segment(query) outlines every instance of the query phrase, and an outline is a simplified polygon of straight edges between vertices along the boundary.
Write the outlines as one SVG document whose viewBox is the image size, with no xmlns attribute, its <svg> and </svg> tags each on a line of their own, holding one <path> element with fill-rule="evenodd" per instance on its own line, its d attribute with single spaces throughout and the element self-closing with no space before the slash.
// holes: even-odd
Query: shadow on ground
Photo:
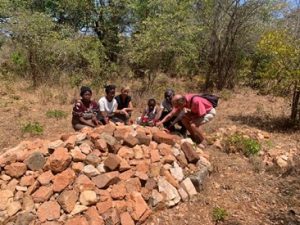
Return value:
<svg viewBox="0 0 300 225">
<path fill-rule="evenodd" d="M 273 131 L 280 132 L 285 132 L 283 133 L 290 132 L 294 132 L 298 130 L 300 130 L 300 124 L 296 125 L 291 122 L 292 121 L 285 117 L 271 117 L 267 116 L 251 115 L 236 115 L 232 116 L 228 116 L 232 121 L 247 125 L 253 127 L 270 132 L 275 132 Z"/>
</svg>

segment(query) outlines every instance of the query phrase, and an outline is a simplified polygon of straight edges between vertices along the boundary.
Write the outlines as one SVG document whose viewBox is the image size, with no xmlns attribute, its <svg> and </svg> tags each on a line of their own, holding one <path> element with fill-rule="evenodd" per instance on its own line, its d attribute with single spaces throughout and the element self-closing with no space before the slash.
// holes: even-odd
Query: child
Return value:
<svg viewBox="0 0 300 225">
<path fill-rule="evenodd" d="M 147 107 L 142 114 L 142 116 L 137 119 L 137 123 L 144 126 L 155 126 L 156 122 L 160 119 L 158 117 L 160 116 L 159 112 L 159 108 L 156 106 L 156 102 L 155 99 L 149 99 L 148 101 L 148 105 Z"/>
</svg>

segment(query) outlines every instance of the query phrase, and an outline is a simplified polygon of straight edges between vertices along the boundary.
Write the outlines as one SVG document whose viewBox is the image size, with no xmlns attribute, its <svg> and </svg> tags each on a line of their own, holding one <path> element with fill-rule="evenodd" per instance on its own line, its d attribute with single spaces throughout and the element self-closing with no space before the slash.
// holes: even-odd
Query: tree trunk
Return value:
<svg viewBox="0 0 300 225">
<path fill-rule="evenodd" d="M 295 86 L 293 96 L 292 102 L 291 117 L 292 122 L 295 123 L 300 121 L 300 89 L 298 85 L 298 83 L 296 83 Z"/>
</svg>

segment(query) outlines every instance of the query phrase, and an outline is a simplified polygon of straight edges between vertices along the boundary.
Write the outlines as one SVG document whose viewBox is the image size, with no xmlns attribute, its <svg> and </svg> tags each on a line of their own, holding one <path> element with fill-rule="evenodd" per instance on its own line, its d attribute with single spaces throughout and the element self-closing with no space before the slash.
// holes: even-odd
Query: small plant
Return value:
<svg viewBox="0 0 300 225">
<path fill-rule="evenodd" d="M 35 135 L 39 135 L 43 134 L 43 129 L 42 125 L 38 122 L 27 122 L 29 123 L 24 124 L 21 128 L 22 133 L 27 133 Z"/>
<path fill-rule="evenodd" d="M 232 152 L 232 149 L 234 149 L 234 151 L 241 151 L 245 155 L 248 157 L 252 155 L 256 155 L 261 149 L 261 145 L 257 140 L 247 137 L 245 137 L 240 134 L 236 133 L 228 137 L 225 144 L 227 152 Z"/>
<path fill-rule="evenodd" d="M 224 221 L 227 216 L 229 215 L 225 209 L 217 207 L 216 206 L 213 210 L 213 219 L 216 223 L 216 224 L 221 221 Z"/>
<path fill-rule="evenodd" d="M 67 113 L 63 111 L 59 110 L 49 110 L 46 112 L 46 116 L 49 118 L 53 118 L 60 119 L 65 118 L 67 117 Z"/>
</svg>

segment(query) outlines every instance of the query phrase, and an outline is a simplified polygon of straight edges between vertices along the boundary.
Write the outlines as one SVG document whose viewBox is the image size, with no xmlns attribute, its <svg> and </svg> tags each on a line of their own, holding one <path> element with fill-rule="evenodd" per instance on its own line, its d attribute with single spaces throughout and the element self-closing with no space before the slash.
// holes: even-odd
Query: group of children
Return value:
<svg viewBox="0 0 300 225">
<path fill-rule="evenodd" d="M 195 142 L 200 144 L 204 139 L 204 135 L 201 126 L 209 121 L 214 117 L 216 113 L 215 109 L 210 101 L 198 95 L 193 94 L 181 95 L 175 95 L 175 92 L 171 89 L 167 89 L 164 94 L 164 98 L 159 107 L 154 99 L 149 99 L 146 107 L 141 116 L 137 118 L 136 122 L 141 125 L 148 126 L 162 126 L 170 132 L 178 132 L 184 136 L 189 132 L 190 136 Z M 130 89 L 126 87 L 121 88 L 121 93 L 116 96 L 116 85 L 109 85 L 105 87 L 105 95 L 99 99 L 98 103 L 92 100 L 92 90 L 88 87 L 82 86 L 80 92 L 81 99 L 77 100 L 73 108 L 72 126 L 77 132 L 86 126 L 95 127 L 102 124 L 104 125 L 110 122 L 119 123 L 130 124 L 134 122 L 131 119 L 131 114 L 133 110 L 132 100 L 129 95 Z"/>
</svg>

